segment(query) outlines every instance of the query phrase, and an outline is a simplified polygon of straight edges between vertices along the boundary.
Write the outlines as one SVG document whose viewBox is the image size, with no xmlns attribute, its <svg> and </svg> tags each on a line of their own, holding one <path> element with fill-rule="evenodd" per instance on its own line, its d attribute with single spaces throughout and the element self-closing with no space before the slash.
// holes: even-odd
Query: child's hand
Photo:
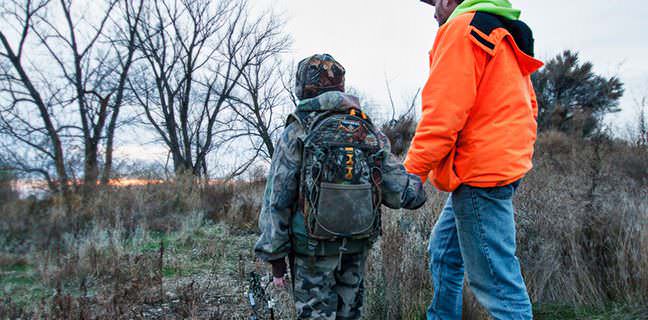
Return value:
<svg viewBox="0 0 648 320">
<path fill-rule="evenodd" d="M 287 266 L 284 258 L 281 259 L 270 261 L 272 267 L 273 283 L 275 287 L 282 289 L 286 287 L 286 282 L 285 278 L 287 271 Z"/>
<path fill-rule="evenodd" d="M 282 289 L 286 287 L 286 281 L 284 277 L 273 277 L 273 283 L 275 287 L 280 288 Z"/>
</svg>

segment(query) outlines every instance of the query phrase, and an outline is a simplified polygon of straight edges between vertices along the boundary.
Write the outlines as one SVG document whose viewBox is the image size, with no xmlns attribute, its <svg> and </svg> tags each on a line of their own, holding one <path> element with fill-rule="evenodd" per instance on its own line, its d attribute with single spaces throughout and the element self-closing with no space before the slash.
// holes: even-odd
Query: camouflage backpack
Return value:
<svg viewBox="0 0 648 320">
<path fill-rule="evenodd" d="M 311 113 L 300 121 L 305 130 L 303 145 L 300 191 L 300 202 L 304 216 L 304 222 L 309 238 L 320 240 L 345 240 L 366 239 L 376 235 L 380 230 L 380 188 L 382 177 L 381 171 L 384 152 L 381 146 L 378 134 L 371 120 L 358 108 L 351 108 L 344 110 L 333 110 Z"/>
</svg>

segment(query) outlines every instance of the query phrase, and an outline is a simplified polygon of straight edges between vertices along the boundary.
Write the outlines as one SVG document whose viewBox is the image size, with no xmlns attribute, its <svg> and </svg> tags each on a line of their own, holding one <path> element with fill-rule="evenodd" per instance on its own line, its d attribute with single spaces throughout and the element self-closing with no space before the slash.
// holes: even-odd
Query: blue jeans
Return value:
<svg viewBox="0 0 648 320">
<path fill-rule="evenodd" d="M 470 287 L 478 300 L 494 319 L 532 319 L 532 309 L 524 281 L 522 277 L 519 262 L 515 254 L 516 246 L 514 211 L 512 199 L 519 182 L 505 186 L 490 188 L 479 188 L 463 185 L 453 192 L 449 198 L 432 232 L 429 245 L 430 269 L 434 286 L 434 296 L 427 313 L 427 319 L 457 320 L 461 319 L 462 309 L 462 291 L 465 269 Z"/>
</svg>

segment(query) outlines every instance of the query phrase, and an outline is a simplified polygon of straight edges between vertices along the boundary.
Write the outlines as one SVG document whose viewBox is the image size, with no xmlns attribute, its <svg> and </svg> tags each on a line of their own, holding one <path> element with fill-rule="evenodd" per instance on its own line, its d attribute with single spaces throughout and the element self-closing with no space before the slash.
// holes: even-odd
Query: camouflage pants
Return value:
<svg viewBox="0 0 648 320">
<path fill-rule="evenodd" d="M 364 273 L 367 253 L 342 255 L 341 266 L 338 271 L 338 256 L 312 257 L 297 255 L 295 259 L 295 280 L 294 295 L 297 312 L 299 319 L 324 319 L 328 320 L 341 319 L 360 319 L 364 295 Z"/>
</svg>

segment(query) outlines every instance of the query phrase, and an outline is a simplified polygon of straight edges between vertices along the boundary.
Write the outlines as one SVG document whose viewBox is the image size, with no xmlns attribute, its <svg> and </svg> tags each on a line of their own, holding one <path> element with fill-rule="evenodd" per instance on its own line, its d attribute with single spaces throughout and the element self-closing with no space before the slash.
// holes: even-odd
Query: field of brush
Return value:
<svg viewBox="0 0 648 320">
<path fill-rule="evenodd" d="M 203 185 L 186 178 L 155 185 L 106 188 L 67 203 L 55 197 L 43 199 L 22 199 L 0 203 L 0 318 L 97 319 L 247 319 L 252 314 L 245 294 L 249 287 L 250 271 L 266 275 L 269 268 L 254 259 L 252 248 L 257 236 L 256 220 L 260 208 L 264 181 L 220 185 Z M 550 132 L 542 135 L 537 144 L 534 169 L 524 180 L 516 197 L 518 253 L 537 319 L 648 319 L 648 150 L 612 140 L 579 140 Z M 422 319 L 432 292 L 428 271 L 427 244 L 429 234 L 447 196 L 428 187 L 429 202 L 417 211 L 384 210 L 383 215 L 383 236 L 371 252 L 366 278 L 365 319 Z M 293 316 L 289 293 L 269 286 L 268 291 L 277 301 L 276 318 L 288 319 Z M 467 289 L 464 301 L 464 319 L 488 319 Z"/>
</svg>

